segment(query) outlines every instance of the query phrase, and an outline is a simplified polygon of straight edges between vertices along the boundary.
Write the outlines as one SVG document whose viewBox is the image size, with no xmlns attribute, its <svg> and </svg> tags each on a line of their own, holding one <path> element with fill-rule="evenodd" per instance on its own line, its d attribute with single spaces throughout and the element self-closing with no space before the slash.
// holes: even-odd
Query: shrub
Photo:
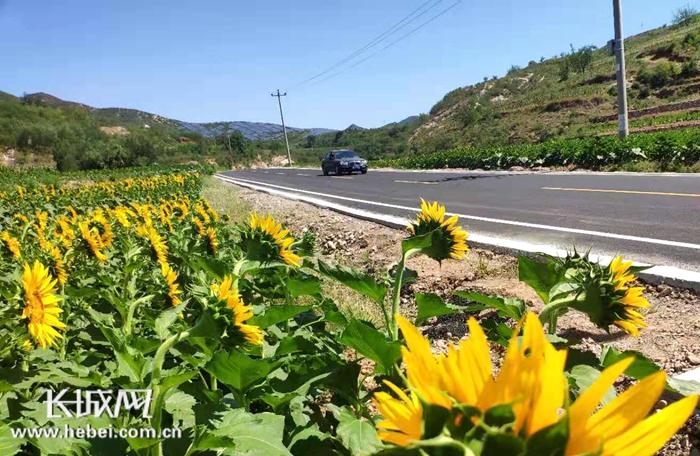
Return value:
<svg viewBox="0 0 700 456">
<path fill-rule="evenodd" d="M 538 166 L 567 166 L 571 165 L 591 169 L 598 169 L 648 160 L 657 163 L 661 169 L 668 169 L 684 165 L 691 166 L 700 160 L 700 129 L 690 129 L 670 132 L 634 135 L 624 140 L 614 137 L 577 138 L 573 139 L 558 139 L 536 144 L 526 144 L 483 147 L 463 146 L 430 154 L 424 154 L 392 161 L 391 166 L 425 169 L 458 168 L 506 169 L 515 166 L 533 167 Z"/>
<path fill-rule="evenodd" d="M 650 69 L 647 67 L 642 67 L 637 76 L 637 80 L 641 83 L 646 84 L 653 88 L 660 88 L 670 83 L 681 75 L 681 70 L 678 65 L 671 62 L 662 62 Z"/>
<path fill-rule="evenodd" d="M 700 47 L 700 33 L 695 32 L 691 32 L 691 33 L 686 34 L 685 38 L 684 36 L 683 44 L 685 47 L 696 48 Z"/>
<path fill-rule="evenodd" d="M 693 22 L 696 18 L 698 11 L 694 8 L 689 5 L 684 6 L 675 11 L 672 22 L 674 25 L 679 26 L 687 25 Z"/>
<path fill-rule="evenodd" d="M 512 65 L 509 69 L 507 73 L 508 76 L 510 76 L 517 72 L 521 70 L 521 67 L 517 65 Z"/>
<path fill-rule="evenodd" d="M 684 62 L 681 68 L 680 72 L 680 76 L 684 78 L 688 78 L 696 76 L 700 73 L 697 61 L 693 60 Z"/>
</svg>

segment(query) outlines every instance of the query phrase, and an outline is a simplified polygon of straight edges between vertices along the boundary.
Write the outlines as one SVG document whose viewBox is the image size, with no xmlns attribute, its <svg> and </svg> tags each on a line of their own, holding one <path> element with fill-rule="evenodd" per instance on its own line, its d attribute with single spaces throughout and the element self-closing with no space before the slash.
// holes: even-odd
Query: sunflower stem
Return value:
<svg viewBox="0 0 700 456">
<path fill-rule="evenodd" d="M 391 339 L 394 341 L 398 340 L 398 333 L 399 331 L 397 317 L 400 307 L 401 289 L 402 289 L 405 270 L 405 263 L 412 255 L 420 251 L 420 249 L 410 249 L 405 252 L 397 266 L 394 282 L 393 292 L 392 299 L 393 297 L 390 319 L 390 331 Z"/>
<path fill-rule="evenodd" d="M 556 334 L 557 321 L 561 311 L 567 308 L 572 303 L 571 299 L 567 298 L 556 301 L 553 301 L 546 305 L 540 313 L 539 316 L 540 322 L 548 324 L 548 334 Z"/>
<path fill-rule="evenodd" d="M 160 434 L 162 414 L 162 409 L 164 404 L 163 395 L 161 389 L 161 378 L 163 365 L 168 351 L 178 343 L 189 336 L 189 331 L 183 331 L 167 339 L 161 344 L 157 350 L 153 360 L 151 381 L 152 399 L 153 406 L 151 424 L 157 435 Z M 153 449 L 154 456 L 162 456 L 162 442 L 160 442 Z"/>
</svg>

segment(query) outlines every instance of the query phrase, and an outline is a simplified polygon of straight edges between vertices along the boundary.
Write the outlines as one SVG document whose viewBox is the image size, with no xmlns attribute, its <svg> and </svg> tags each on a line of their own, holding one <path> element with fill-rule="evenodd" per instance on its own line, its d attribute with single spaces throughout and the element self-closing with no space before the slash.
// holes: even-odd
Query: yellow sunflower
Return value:
<svg viewBox="0 0 700 456">
<path fill-rule="evenodd" d="M 594 454 L 623 456 L 641 456 L 655 454 L 678 430 L 692 413 L 698 401 L 698 396 L 687 397 L 648 417 L 649 413 L 657 402 L 666 385 L 666 375 L 663 371 L 650 375 L 618 396 L 603 407 L 598 409 L 603 398 L 617 380 L 633 362 L 634 358 L 627 358 L 604 370 L 598 379 L 585 391 L 579 397 L 569 409 L 570 435 L 566 451 L 566 455 Z"/>
<path fill-rule="evenodd" d="M 446 219 L 445 216 L 446 211 L 445 207 L 437 202 L 429 203 L 421 198 L 421 211 L 417 216 L 416 220 L 409 225 L 407 229 L 412 236 L 419 236 L 434 232 L 431 246 L 422 250 L 425 254 L 434 259 L 440 261 L 450 258 L 458 260 L 463 258 L 468 248 L 466 241 L 469 234 L 462 227 L 458 225 L 459 220 L 456 214 Z"/>
<path fill-rule="evenodd" d="M 287 229 L 284 229 L 281 223 L 276 222 L 273 217 L 269 215 L 264 216 L 254 213 L 250 215 L 249 224 L 254 238 L 256 234 L 261 235 L 262 239 L 252 239 L 255 240 L 264 240 L 273 243 L 276 247 L 278 257 L 288 264 L 297 267 L 301 265 L 301 258 L 291 250 L 291 246 L 295 241 Z"/>
<path fill-rule="evenodd" d="M 641 287 L 629 287 L 628 284 L 635 281 L 636 277 L 630 270 L 632 263 L 631 261 L 625 261 L 618 255 L 609 265 L 608 270 L 614 289 L 612 301 L 609 306 L 609 319 L 611 323 L 628 333 L 634 336 L 639 336 L 641 328 L 647 327 L 640 309 L 649 308 L 650 304 L 643 294 L 645 288 Z"/>
<path fill-rule="evenodd" d="M 36 261 L 32 267 L 25 263 L 22 280 L 25 296 L 25 306 L 21 317 L 29 319 L 28 329 L 34 340 L 43 348 L 49 347 L 56 344 L 56 340 L 63 337 L 57 330 L 65 329 L 65 324 L 58 320 L 62 310 L 58 305 L 61 299 L 56 293 L 56 280 L 52 278 L 47 268 L 43 266 L 40 262 Z"/>
<path fill-rule="evenodd" d="M 17 259 L 21 259 L 21 249 L 19 241 L 15 238 L 11 236 L 9 232 L 4 231 L 0 234 L 0 238 L 4 242 L 7 249 L 11 254 L 13 258 Z"/>
<path fill-rule="evenodd" d="M 101 237 L 95 228 L 90 228 L 88 221 L 78 222 L 78 226 L 82 237 L 95 257 L 100 262 L 107 262 L 107 257 L 103 250 L 104 246 L 103 246 Z"/>
<path fill-rule="evenodd" d="M 379 392 L 375 394 L 375 402 L 380 413 L 385 419 L 377 424 L 379 439 L 400 446 L 407 446 L 416 441 L 421 439 L 423 414 L 423 407 L 417 395 L 411 391 L 410 397 L 390 381 L 386 380 L 383 382 L 394 392 L 398 399 L 385 392 Z"/>
<path fill-rule="evenodd" d="M 208 238 L 208 244 L 210 249 L 213 254 L 216 254 L 218 250 L 219 244 L 219 242 L 217 238 L 217 231 L 212 227 L 208 227 L 206 230 L 207 240 Z"/>
<path fill-rule="evenodd" d="M 634 262 L 631 261 L 624 261 L 623 257 L 619 256 L 616 256 L 609 265 L 609 270 L 612 274 L 616 290 L 626 287 L 629 282 L 633 282 L 636 278 L 634 274 L 629 271 Z"/>
<path fill-rule="evenodd" d="M 54 229 L 54 235 L 59 239 L 66 249 L 70 248 L 75 238 L 75 233 L 71 226 L 71 221 L 64 214 L 56 218 L 56 226 Z"/>
<path fill-rule="evenodd" d="M 112 245 L 114 237 L 113 231 L 111 225 L 102 209 L 98 209 L 93 212 L 92 218 L 92 222 L 100 225 L 101 229 L 96 231 L 100 237 L 103 247 L 109 247 Z"/>
<path fill-rule="evenodd" d="M 68 275 L 65 266 L 65 262 L 62 254 L 59 248 L 55 245 L 49 241 L 46 241 L 42 247 L 46 253 L 47 253 L 51 256 L 53 263 L 53 269 L 56 275 L 57 280 L 59 285 L 65 285 L 68 279 Z"/>
<path fill-rule="evenodd" d="M 658 399 L 665 385 L 665 374 L 661 372 L 646 378 L 597 411 L 600 402 L 616 380 L 629 366 L 634 359 L 626 359 L 606 369 L 592 386 L 583 392 L 570 408 L 566 411 L 567 381 L 564 371 L 567 351 L 555 349 L 547 340 L 537 317 L 529 312 L 524 321 L 522 338 L 516 332 L 510 342 L 499 375 L 493 376 L 488 347 L 483 330 L 474 319 L 469 319 L 470 338 L 450 347 L 445 355 L 432 355 L 429 343 L 410 322 L 399 316 L 398 320 L 406 341 L 402 354 L 412 398 L 389 385 L 399 398 L 384 393 L 375 393 L 375 401 L 384 418 L 378 425 L 381 440 L 404 446 L 421 438 L 423 419 L 420 404 L 432 404 L 451 409 L 458 405 L 474 406 L 482 412 L 498 405 L 511 405 L 515 418 L 512 429 L 515 435 L 526 438 L 549 426 L 567 419 L 569 423 L 569 436 L 566 446 L 566 455 L 592 454 L 641 456 L 654 454 L 683 424 L 691 414 L 698 400 L 697 396 L 688 397 L 647 418 L 649 412 Z M 474 417 L 474 424 L 479 425 L 479 419 Z"/>
<path fill-rule="evenodd" d="M 132 224 L 130 219 L 136 215 L 127 207 L 122 206 L 118 206 L 111 210 L 111 216 L 114 217 L 121 226 L 125 228 L 130 228 Z"/>
<path fill-rule="evenodd" d="M 195 204 L 194 208 L 195 212 L 200 216 L 202 221 L 205 225 L 209 223 L 211 218 L 204 205 L 202 202 L 203 201 L 199 201 Z"/>
<path fill-rule="evenodd" d="M 152 224 L 145 224 L 139 226 L 136 231 L 138 235 L 142 236 L 148 239 L 153 249 L 158 263 L 163 267 L 168 264 L 168 247 L 165 241 Z"/>
<path fill-rule="evenodd" d="M 165 263 L 165 264 L 161 266 L 161 273 L 166 282 L 168 289 L 168 296 L 172 305 L 176 306 L 180 304 L 181 300 L 179 296 L 182 292 L 177 281 L 178 275 L 172 268 L 169 264 Z"/>
<path fill-rule="evenodd" d="M 233 313 L 233 324 L 235 328 L 247 342 L 256 345 L 262 345 L 264 336 L 262 329 L 253 325 L 245 324 L 245 322 L 253 316 L 252 307 L 245 304 L 239 294 L 238 289 L 232 277 L 228 274 L 220 284 L 212 284 L 211 289 L 213 293 L 219 301 L 224 303 Z"/>
</svg>

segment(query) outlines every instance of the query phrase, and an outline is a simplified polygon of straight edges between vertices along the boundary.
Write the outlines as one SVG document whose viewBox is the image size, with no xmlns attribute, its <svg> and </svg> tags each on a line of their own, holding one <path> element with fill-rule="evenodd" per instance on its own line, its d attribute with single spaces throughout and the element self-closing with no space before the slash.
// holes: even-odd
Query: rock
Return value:
<svg viewBox="0 0 700 456">
<path fill-rule="evenodd" d="M 700 354 L 693 353 L 689 353 L 687 356 L 687 361 L 692 364 L 695 365 L 700 365 Z"/>
<path fill-rule="evenodd" d="M 672 289 L 670 287 L 666 286 L 661 286 L 660 284 L 659 288 L 659 292 L 658 293 L 659 297 L 666 297 L 670 295 L 672 293 Z"/>
</svg>

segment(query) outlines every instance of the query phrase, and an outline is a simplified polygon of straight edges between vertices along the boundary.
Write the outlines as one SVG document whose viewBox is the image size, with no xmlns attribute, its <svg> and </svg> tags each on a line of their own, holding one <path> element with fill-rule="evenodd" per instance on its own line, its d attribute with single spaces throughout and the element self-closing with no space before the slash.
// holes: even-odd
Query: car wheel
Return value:
<svg viewBox="0 0 700 456">
<path fill-rule="evenodd" d="M 361 173 L 363 174 L 367 174 L 367 170 L 362 170 Z"/>
<path fill-rule="evenodd" d="M 324 167 L 322 167 L 322 171 L 324 176 L 328 176 L 329 174 L 328 170 Z"/>
<path fill-rule="evenodd" d="M 337 177 L 338 176 L 342 175 L 342 173 L 340 167 L 337 165 L 335 169 L 335 173 Z"/>
</svg>

